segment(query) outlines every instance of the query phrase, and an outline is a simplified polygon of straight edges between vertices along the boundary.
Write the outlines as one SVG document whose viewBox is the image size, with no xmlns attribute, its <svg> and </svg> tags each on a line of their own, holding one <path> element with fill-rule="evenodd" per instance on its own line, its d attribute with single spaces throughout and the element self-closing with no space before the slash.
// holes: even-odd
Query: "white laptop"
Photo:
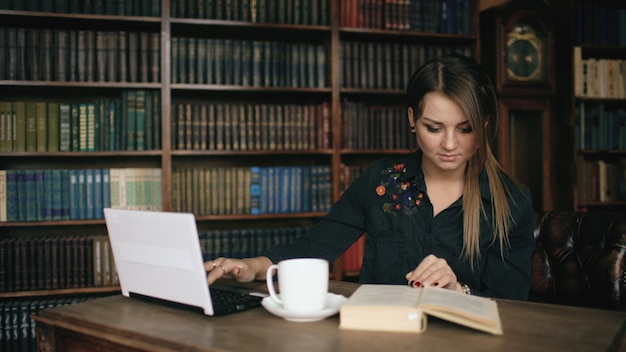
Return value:
<svg viewBox="0 0 626 352">
<path fill-rule="evenodd" d="M 202 311 L 206 315 L 222 315 L 236 312 L 260 305 L 263 294 L 247 291 L 228 290 L 224 287 L 217 288 L 214 284 L 210 289 L 207 281 L 194 214 L 183 213 L 129 210 L 105 208 L 104 212 L 108 233 L 123 296 L 140 298 L 192 308 Z"/>
</svg>

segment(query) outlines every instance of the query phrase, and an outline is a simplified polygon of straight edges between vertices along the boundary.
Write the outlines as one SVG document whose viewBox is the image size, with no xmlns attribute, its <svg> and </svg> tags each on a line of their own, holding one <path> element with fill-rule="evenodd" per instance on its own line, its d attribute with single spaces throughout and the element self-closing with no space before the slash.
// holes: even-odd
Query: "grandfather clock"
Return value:
<svg viewBox="0 0 626 352">
<path fill-rule="evenodd" d="M 553 50 L 554 18 L 551 7 L 547 2 L 539 0 L 513 0 L 503 5 L 481 12 L 481 61 L 490 73 L 496 87 L 499 98 L 500 123 L 496 148 L 498 160 L 508 172 L 531 189 L 535 211 L 550 210 L 553 206 L 551 187 L 551 164 L 554 156 L 551 155 L 550 138 L 552 115 L 552 103 L 554 96 L 554 54 Z"/>
</svg>

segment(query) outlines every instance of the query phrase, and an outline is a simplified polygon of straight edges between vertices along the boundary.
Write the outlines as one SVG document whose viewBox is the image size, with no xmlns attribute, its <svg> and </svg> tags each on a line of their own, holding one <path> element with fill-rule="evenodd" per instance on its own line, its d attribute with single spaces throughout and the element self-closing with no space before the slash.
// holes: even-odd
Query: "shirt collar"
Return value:
<svg viewBox="0 0 626 352">
<path fill-rule="evenodd" d="M 418 149 L 411 155 L 406 157 L 403 161 L 406 168 L 406 172 L 403 177 L 406 179 L 411 179 L 415 178 L 414 182 L 420 190 L 425 191 L 424 175 L 421 166 L 423 152 Z M 479 187 L 482 200 L 491 201 L 491 193 L 489 184 L 489 180 L 486 171 L 484 167 L 479 176 Z"/>
</svg>

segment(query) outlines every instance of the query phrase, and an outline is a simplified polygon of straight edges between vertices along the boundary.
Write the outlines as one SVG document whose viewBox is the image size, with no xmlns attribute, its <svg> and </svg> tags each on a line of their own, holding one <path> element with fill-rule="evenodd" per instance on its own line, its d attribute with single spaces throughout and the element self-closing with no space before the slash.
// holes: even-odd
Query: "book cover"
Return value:
<svg viewBox="0 0 626 352">
<path fill-rule="evenodd" d="M 401 285 L 380 285 L 366 284 L 359 287 L 340 308 L 340 329 L 353 330 L 366 330 L 421 333 L 427 329 L 427 315 L 435 317 L 477 330 L 497 335 L 503 334 L 497 305 L 496 301 L 488 298 L 463 294 L 449 290 L 429 287 L 417 288 Z"/>
</svg>

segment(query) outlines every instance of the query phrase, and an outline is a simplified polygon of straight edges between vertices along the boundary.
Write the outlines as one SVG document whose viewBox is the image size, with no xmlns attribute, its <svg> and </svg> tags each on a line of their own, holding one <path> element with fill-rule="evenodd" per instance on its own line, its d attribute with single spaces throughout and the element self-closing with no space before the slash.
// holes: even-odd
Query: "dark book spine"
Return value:
<svg viewBox="0 0 626 352">
<path fill-rule="evenodd" d="M 69 64 L 69 31 L 60 29 L 55 32 L 57 38 L 56 42 L 57 46 L 56 51 L 57 51 L 56 60 L 56 80 L 61 81 L 66 81 L 70 78 L 68 72 L 70 68 L 68 64 Z"/>
</svg>

